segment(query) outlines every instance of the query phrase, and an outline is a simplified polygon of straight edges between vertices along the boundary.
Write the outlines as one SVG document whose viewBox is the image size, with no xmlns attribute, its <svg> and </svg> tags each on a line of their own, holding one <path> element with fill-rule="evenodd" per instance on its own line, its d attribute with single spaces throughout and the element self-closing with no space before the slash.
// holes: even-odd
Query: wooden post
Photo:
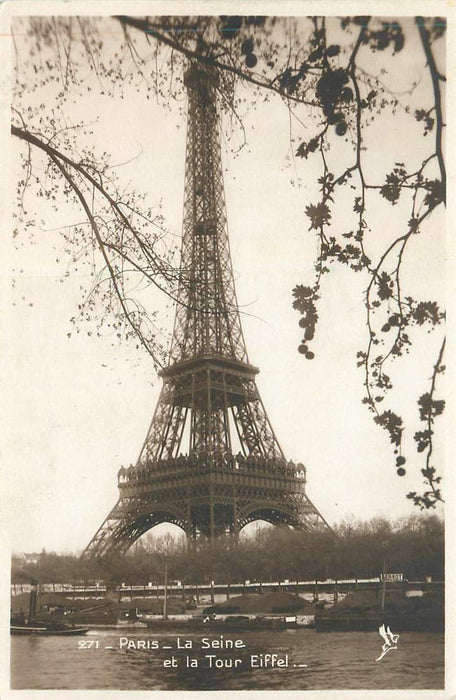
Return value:
<svg viewBox="0 0 456 700">
<path fill-rule="evenodd" d="M 199 604 L 200 601 L 199 598 L 198 584 L 196 582 L 195 587 L 196 588 L 195 595 L 197 604 Z"/>
<path fill-rule="evenodd" d="M 386 560 L 384 560 L 383 567 L 383 576 L 381 592 L 381 610 L 383 614 L 385 604 L 386 588 L 386 579 L 387 567 Z"/>
<path fill-rule="evenodd" d="M 229 600 L 230 598 L 230 585 L 232 584 L 228 583 L 226 593 L 226 600 Z"/>
<path fill-rule="evenodd" d="M 215 601 L 214 596 L 214 581 L 212 580 L 211 579 L 210 590 L 211 603 L 214 604 Z"/>
<path fill-rule="evenodd" d="M 167 597 L 168 575 L 168 565 L 166 560 L 165 565 L 165 573 L 164 588 L 164 592 L 163 613 L 163 617 L 166 621 L 167 617 Z"/>
</svg>

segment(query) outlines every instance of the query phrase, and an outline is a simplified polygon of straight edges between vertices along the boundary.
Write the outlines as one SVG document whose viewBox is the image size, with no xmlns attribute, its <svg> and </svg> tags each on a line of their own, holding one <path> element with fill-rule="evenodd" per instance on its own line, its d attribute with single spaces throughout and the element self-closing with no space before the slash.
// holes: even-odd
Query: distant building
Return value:
<svg viewBox="0 0 456 700">
<path fill-rule="evenodd" d="M 12 555 L 12 561 L 13 565 L 37 564 L 39 562 L 41 554 L 39 553 L 16 553 Z"/>
</svg>

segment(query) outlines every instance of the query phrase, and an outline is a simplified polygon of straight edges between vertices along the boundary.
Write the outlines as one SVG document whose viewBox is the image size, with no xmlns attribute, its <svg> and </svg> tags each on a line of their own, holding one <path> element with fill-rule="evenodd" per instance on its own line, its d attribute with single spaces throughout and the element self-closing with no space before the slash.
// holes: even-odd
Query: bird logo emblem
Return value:
<svg viewBox="0 0 456 700">
<path fill-rule="evenodd" d="M 379 633 L 384 640 L 384 644 L 382 646 L 382 652 L 380 656 L 375 661 L 380 661 L 390 650 L 397 649 L 397 641 L 400 635 L 392 633 L 389 626 L 385 628 L 383 623 L 379 628 Z"/>
</svg>

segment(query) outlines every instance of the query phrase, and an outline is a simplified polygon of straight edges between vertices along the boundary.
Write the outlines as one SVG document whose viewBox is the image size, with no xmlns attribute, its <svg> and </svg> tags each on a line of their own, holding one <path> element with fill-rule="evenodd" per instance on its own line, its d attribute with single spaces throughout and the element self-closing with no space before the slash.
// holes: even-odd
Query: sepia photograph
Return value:
<svg viewBox="0 0 456 700">
<path fill-rule="evenodd" d="M 445 676 L 445 632 L 445 504 L 453 505 L 446 465 L 450 459 L 446 331 L 447 283 L 450 255 L 446 222 L 447 164 L 447 24 L 446 3 L 407 4 L 391 16 L 392 2 L 368 16 L 369 3 L 315 3 L 304 0 L 292 4 L 243 2 L 232 16 L 233 3 L 6 3 L 2 10 L 2 121 L 8 163 L 3 174 L 2 351 L 4 494 L 2 564 L 10 579 L 2 584 L 3 676 L 5 698 L 29 691 L 107 691 L 242 691 L 347 692 L 347 698 L 379 690 L 379 698 L 449 697 Z"/>
</svg>

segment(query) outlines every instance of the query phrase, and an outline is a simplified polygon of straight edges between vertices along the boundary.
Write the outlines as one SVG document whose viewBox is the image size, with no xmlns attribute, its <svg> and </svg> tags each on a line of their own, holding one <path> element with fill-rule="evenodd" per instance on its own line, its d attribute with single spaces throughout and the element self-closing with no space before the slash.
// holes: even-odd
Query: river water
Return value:
<svg viewBox="0 0 456 700">
<path fill-rule="evenodd" d="M 11 688 L 16 689 L 95 689 L 138 690 L 243 690 L 372 689 L 435 689 L 444 687 L 444 635 L 407 632 L 400 634 L 396 649 L 392 649 L 379 662 L 383 640 L 377 632 L 318 633 L 314 630 L 254 631 L 219 634 L 166 632 L 154 634 L 147 630 L 93 630 L 84 637 L 51 637 L 15 636 L 11 638 Z M 238 644 L 233 648 L 220 648 L 226 641 Z M 275 654 L 273 667 L 268 654 Z"/>
</svg>

